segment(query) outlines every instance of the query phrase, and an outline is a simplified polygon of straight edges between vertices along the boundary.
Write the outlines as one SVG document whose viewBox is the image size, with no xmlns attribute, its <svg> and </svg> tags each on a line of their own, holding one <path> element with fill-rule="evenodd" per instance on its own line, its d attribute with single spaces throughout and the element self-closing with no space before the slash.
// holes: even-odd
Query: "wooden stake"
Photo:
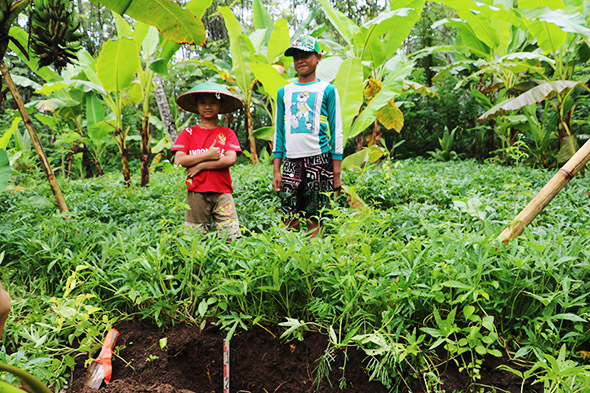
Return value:
<svg viewBox="0 0 590 393">
<path fill-rule="evenodd" d="M 42 166 L 50 185 L 59 209 L 63 213 L 69 211 L 65 201 L 45 153 L 28 114 L 21 98 L 12 79 L 4 61 L 0 59 L 0 70 L 13 97 L 16 103 L 26 128 L 30 136 L 33 145 L 39 157 Z"/>
<path fill-rule="evenodd" d="M 543 209 L 559 192 L 579 171 L 590 159 L 590 140 L 588 140 L 561 168 L 553 177 L 515 218 L 510 225 L 498 236 L 497 240 L 501 241 L 503 244 L 507 244 L 522 233 L 525 227 L 529 225 Z"/>
</svg>

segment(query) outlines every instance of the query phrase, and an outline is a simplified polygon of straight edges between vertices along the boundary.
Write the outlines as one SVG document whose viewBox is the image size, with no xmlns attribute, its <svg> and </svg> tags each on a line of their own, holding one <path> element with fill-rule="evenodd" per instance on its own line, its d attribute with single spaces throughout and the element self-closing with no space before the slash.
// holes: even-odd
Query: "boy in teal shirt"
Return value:
<svg viewBox="0 0 590 393">
<path fill-rule="evenodd" d="M 337 89 L 329 83 L 321 81 L 316 77 L 316 69 L 321 57 L 318 41 L 313 36 L 303 35 L 296 39 L 286 51 L 284 56 L 293 56 L 295 69 L 298 75 L 298 81 L 282 87 L 277 94 L 276 124 L 273 157 L 273 189 L 281 194 L 281 207 L 285 216 L 285 222 L 291 228 L 297 228 L 302 218 L 306 220 L 311 236 L 317 236 L 320 228 L 319 221 L 321 209 L 330 205 L 330 193 L 341 188 L 341 163 L 343 152 L 343 135 L 339 95 Z"/>
</svg>

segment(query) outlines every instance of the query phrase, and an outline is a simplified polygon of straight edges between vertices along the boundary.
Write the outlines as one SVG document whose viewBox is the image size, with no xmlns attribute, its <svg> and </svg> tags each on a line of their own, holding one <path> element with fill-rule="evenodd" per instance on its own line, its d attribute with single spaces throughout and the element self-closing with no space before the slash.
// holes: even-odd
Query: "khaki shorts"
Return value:
<svg viewBox="0 0 590 393">
<path fill-rule="evenodd" d="M 204 193 L 188 191 L 187 198 L 187 204 L 191 207 L 185 211 L 185 225 L 192 227 L 198 228 L 204 233 L 210 232 L 211 226 L 211 219 L 215 224 L 217 231 L 224 236 L 233 239 L 240 237 L 239 222 L 233 199 L 232 194 L 228 193 L 202 192 Z"/>
</svg>

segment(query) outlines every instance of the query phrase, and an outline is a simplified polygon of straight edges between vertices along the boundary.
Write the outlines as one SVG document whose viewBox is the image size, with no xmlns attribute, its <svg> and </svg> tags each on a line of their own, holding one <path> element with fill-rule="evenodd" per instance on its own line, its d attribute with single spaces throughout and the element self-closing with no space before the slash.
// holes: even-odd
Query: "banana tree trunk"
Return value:
<svg viewBox="0 0 590 393">
<path fill-rule="evenodd" d="M 252 164 L 258 164 L 259 162 L 257 154 L 256 147 L 255 138 L 253 132 L 253 126 L 252 117 L 248 106 L 246 106 L 247 121 L 248 129 L 248 133 L 250 146 L 251 158 Z"/>
<path fill-rule="evenodd" d="M 151 139 L 149 128 L 149 114 L 143 117 L 141 133 L 141 148 L 142 152 L 141 159 L 141 187 L 147 186 L 149 182 L 149 147 Z"/>
<path fill-rule="evenodd" d="M 540 191 L 518 215 L 506 229 L 496 239 L 506 244 L 521 234 L 526 226 L 529 225 L 532 221 L 555 196 L 577 173 L 590 159 L 590 139 L 579 149 Z"/>
<path fill-rule="evenodd" d="M 128 163 L 128 149 L 129 148 L 125 147 L 120 150 L 121 155 L 122 173 L 124 181 L 125 187 L 130 187 L 131 183 L 131 178 L 130 171 Z"/>
<path fill-rule="evenodd" d="M 159 74 L 154 74 L 153 79 L 155 83 L 154 93 L 156 100 L 160 116 L 164 124 L 165 129 L 171 143 L 174 143 L 179 134 L 177 130 L 174 117 L 172 114 L 166 94 L 163 88 L 162 81 Z"/>
<path fill-rule="evenodd" d="M 377 146 L 382 146 L 381 140 L 382 136 L 381 127 L 378 121 L 377 120 L 373 122 L 372 133 L 372 143 Z"/>
<path fill-rule="evenodd" d="M 358 152 L 362 150 L 364 146 L 363 132 L 362 134 L 362 132 L 356 135 L 356 150 L 354 151 Z"/>
<path fill-rule="evenodd" d="M 122 173 L 125 187 L 130 187 L 131 183 L 130 178 L 131 180 L 130 170 L 128 164 L 128 148 L 126 144 L 126 139 L 129 127 L 123 130 L 115 125 L 108 122 L 105 123 L 109 125 L 113 128 L 113 132 L 109 133 L 115 142 L 117 146 L 121 156 Z"/>
<path fill-rule="evenodd" d="M 33 145 L 39 157 L 42 166 L 50 185 L 52 191 L 56 200 L 59 210 L 63 213 L 69 211 L 54 174 L 38 137 L 22 100 L 6 66 L 3 60 L 0 60 L 0 70 L 5 81 L 16 103 L 26 128 L 30 136 Z"/>
</svg>

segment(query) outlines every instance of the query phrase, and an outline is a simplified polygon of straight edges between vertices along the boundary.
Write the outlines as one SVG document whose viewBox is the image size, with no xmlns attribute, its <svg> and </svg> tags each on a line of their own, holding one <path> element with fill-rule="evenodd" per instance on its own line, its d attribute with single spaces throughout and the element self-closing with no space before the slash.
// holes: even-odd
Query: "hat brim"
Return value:
<svg viewBox="0 0 590 393">
<path fill-rule="evenodd" d="M 242 108 L 243 104 L 241 99 L 233 95 L 232 95 L 214 90 L 199 90 L 197 91 L 192 91 L 179 95 L 176 101 L 178 105 L 184 110 L 195 113 L 198 113 L 197 104 L 197 99 L 200 94 L 205 94 L 209 93 L 222 95 L 224 99 L 220 104 L 219 114 L 224 114 L 232 112 Z"/>
<path fill-rule="evenodd" d="M 315 53 L 317 54 L 318 52 L 314 50 L 312 51 L 308 51 L 303 49 L 291 47 L 284 52 L 284 56 L 289 57 L 293 57 L 296 51 L 306 52 L 312 54 L 310 53 Z"/>
</svg>

